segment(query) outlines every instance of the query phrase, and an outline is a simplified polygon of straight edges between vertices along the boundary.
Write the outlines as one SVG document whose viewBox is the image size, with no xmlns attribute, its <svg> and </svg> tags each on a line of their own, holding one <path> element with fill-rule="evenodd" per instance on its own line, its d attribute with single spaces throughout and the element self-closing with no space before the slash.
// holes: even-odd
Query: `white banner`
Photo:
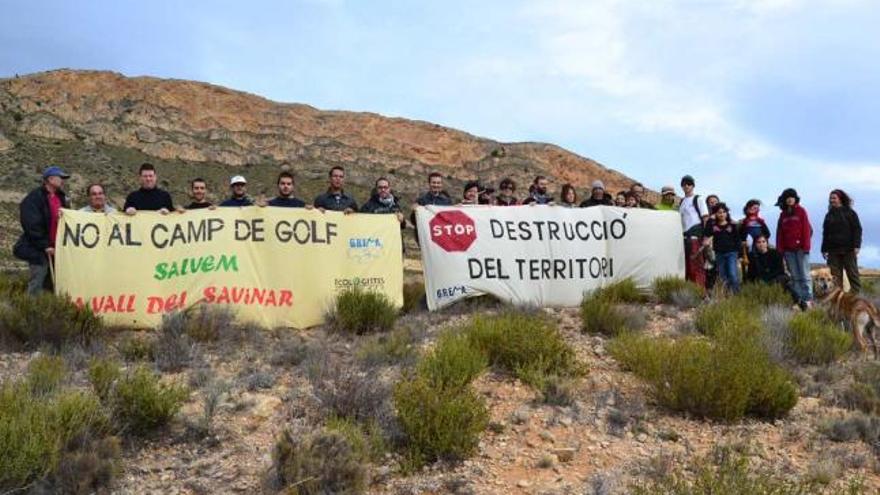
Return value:
<svg viewBox="0 0 880 495">
<path fill-rule="evenodd" d="M 416 209 L 428 306 L 433 311 L 463 298 L 489 294 L 516 305 L 555 306 L 578 306 L 584 293 L 630 277 L 639 286 L 647 289 L 655 278 L 662 276 L 684 276 L 684 260 L 681 222 L 678 212 L 610 207 L 570 208 L 555 206 L 527 206 L 493 207 L 488 206 L 448 207 L 427 206 Z"/>
</svg>

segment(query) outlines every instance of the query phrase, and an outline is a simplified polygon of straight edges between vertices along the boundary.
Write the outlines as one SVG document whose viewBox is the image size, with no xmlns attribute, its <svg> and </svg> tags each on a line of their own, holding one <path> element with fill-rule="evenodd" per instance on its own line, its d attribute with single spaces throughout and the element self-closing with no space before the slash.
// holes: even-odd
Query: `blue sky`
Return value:
<svg viewBox="0 0 880 495">
<path fill-rule="evenodd" d="M 784 187 L 797 187 L 819 234 L 828 191 L 839 186 L 852 194 L 867 234 L 861 264 L 880 267 L 880 32 L 880 8 L 874 1 L 749 0 L 627 1 L 623 0 L 436 2 L 397 1 L 169 2 L 0 0 L 0 77 L 64 67 L 114 70 L 127 74 L 201 80 L 255 93 L 280 101 L 307 103 L 323 109 L 359 110 L 431 121 L 502 141 L 550 141 L 619 170 L 657 189 L 690 172 L 702 193 L 717 192 L 737 211 L 750 196 L 764 200 L 766 218 L 775 222 L 774 199 Z"/>
</svg>

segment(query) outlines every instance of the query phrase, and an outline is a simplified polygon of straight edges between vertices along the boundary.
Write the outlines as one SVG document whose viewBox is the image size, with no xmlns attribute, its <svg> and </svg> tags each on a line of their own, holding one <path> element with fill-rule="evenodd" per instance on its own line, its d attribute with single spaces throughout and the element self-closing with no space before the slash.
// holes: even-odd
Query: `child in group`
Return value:
<svg viewBox="0 0 880 495">
<path fill-rule="evenodd" d="M 714 250 L 720 278 L 732 293 L 739 293 L 740 285 L 737 263 L 737 257 L 740 245 L 739 231 L 736 224 L 731 221 L 728 206 L 720 201 L 712 210 L 713 221 L 710 229 L 706 231 L 705 244 Z"/>
</svg>

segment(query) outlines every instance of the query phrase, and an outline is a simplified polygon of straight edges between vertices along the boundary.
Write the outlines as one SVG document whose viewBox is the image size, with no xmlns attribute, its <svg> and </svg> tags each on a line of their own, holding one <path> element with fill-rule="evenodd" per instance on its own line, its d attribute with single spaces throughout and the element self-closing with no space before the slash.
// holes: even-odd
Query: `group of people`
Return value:
<svg viewBox="0 0 880 495">
<path fill-rule="evenodd" d="M 703 198 L 696 194 L 694 178 L 686 174 L 681 180 L 681 187 L 684 194 L 679 207 L 684 235 L 686 270 L 686 278 L 710 290 L 718 277 L 727 289 L 733 292 L 740 291 L 740 264 L 746 281 L 780 284 L 786 288 L 800 307 L 805 309 L 813 306 L 813 293 L 809 260 L 813 230 L 807 211 L 801 204 L 801 199 L 795 189 L 787 188 L 779 195 L 775 204 L 780 210 L 776 229 L 775 248 L 770 244 L 771 232 L 760 213 L 761 201 L 757 199 L 748 200 L 742 209 L 743 217 L 740 221 L 733 221 L 728 206 L 716 195 L 709 195 Z M 857 293 L 862 289 L 857 260 L 862 240 L 862 227 L 850 196 L 840 188 L 829 192 L 828 209 L 823 222 L 821 252 L 835 278 L 841 282 L 845 271 L 852 292 Z"/>
<path fill-rule="evenodd" d="M 729 209 L 716 194 L 702 198 L 696 193 L 694 177 L 684 176 L 681 181 L 683 196 L 678 206 L 675 187 L 662 186 L 660 200 L 656 205 L 646 201 L 644 185 L 637 183 L 612 197 L 600 179 L 592 182 L 588 197 L 579 203 L 574 185 L 563 184 L 558 201 L 550 194 L 548 178 L 536 176 L 523 199 L 517 195 L 516 181 L 508 178 L 501 180 L 497 191 L 476 181 L 466 182 L 460 199 L 455 199 L 444 189 L 444 176 L 435 172 L 428 175 L 428 190 L 416 199 L 416 206 L 490 205 L 501 206 L 526 205 L 555 205 L 571 208 L 603 205 L 679 212 L 684 234 L 686 266 L 686 278 L 710 290 L 718 277 L 730 291 L 739 291 L 740 279 L 737 260 L 741 260 L 745 279 L 786 285 L 800 305 L 807 307 L 813 303 L 808 261 L 812 231 L 807 213 L 794 189 L 784 190 L 776 204 L 781 210 L 774 250 L 770 245 L 770 231 L 760 214 L 760 200 L 749 200 L 743 209 L 744 219 L 734 222 Z M 203 208 L 265 206 L 303 208 L 347 213 L 394 214 L 403 229 L 406 225 L 403 207 L 388 178 L 382 177 L 376 180 L 369 200 L 359 207 L 357 201 L 345 191 L 345 169 L 339 166 L 332 167 L 328 174 L 328 189 L 309 204 L 295 196 L 295 176 L 286 170 L 277 174 L 277 196 L 268 200 L 255 200 L 248 195 L 246 178 L 238 174 L 229 180 L 230 195 L 217 205 L 208 200 L 208 183 L 198 177 L 190 182 L 190 204 L 175 208 L 170 193 L 158 187 L 157 171 L 151 163 L 144 163 L 138 168 L 140 188 L 127 195 L 122 211 L 129 216 L 141 211 L 156 211 L 163 214 Z M 55 234 L 61 208 L 70 207 L 63 185 L 69 175 L 58 166 L 50 166 L 43 171 L 42 185 L 29 193 L 20 203 L 20 220 L 23 231 L 14 248 L 15 256 L 28 262 L 30 273 L 28 292 L 35 295 L 46 286 L 55 248 Z M 845 192 L 835 189 L 829 195 L 829 209 L 823 225 L 822 251 L 834 275 L 840 280 L 845 270 L 853 291 L 858 292 L 860 288 L 857 260 L 862 232 L 858 216 L 852 208 L 852 200 Z M 108 203 L 104 185 L 92 182 L 87 188 L 88 204 L 80 210 L 98 213 L 111 213 L 117 211 Z"/>
</svg>

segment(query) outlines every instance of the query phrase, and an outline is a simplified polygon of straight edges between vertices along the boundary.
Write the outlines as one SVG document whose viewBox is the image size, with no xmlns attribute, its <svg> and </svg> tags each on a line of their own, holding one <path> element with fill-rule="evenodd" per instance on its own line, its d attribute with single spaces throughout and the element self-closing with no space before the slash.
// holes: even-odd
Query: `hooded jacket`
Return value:
<svg viewBox="0 0 880 495">
<path fill-rule="evenodd" d="M 812 230 L 806 210 L 797 203 L 790 209 L 786 208 L 781 211 L 777 226 L 777 233 L 776 244 L 777 250 L 781 253 L 799 251 L 809 252 L 811 248 L 811 240 Z"/>
</svg>

